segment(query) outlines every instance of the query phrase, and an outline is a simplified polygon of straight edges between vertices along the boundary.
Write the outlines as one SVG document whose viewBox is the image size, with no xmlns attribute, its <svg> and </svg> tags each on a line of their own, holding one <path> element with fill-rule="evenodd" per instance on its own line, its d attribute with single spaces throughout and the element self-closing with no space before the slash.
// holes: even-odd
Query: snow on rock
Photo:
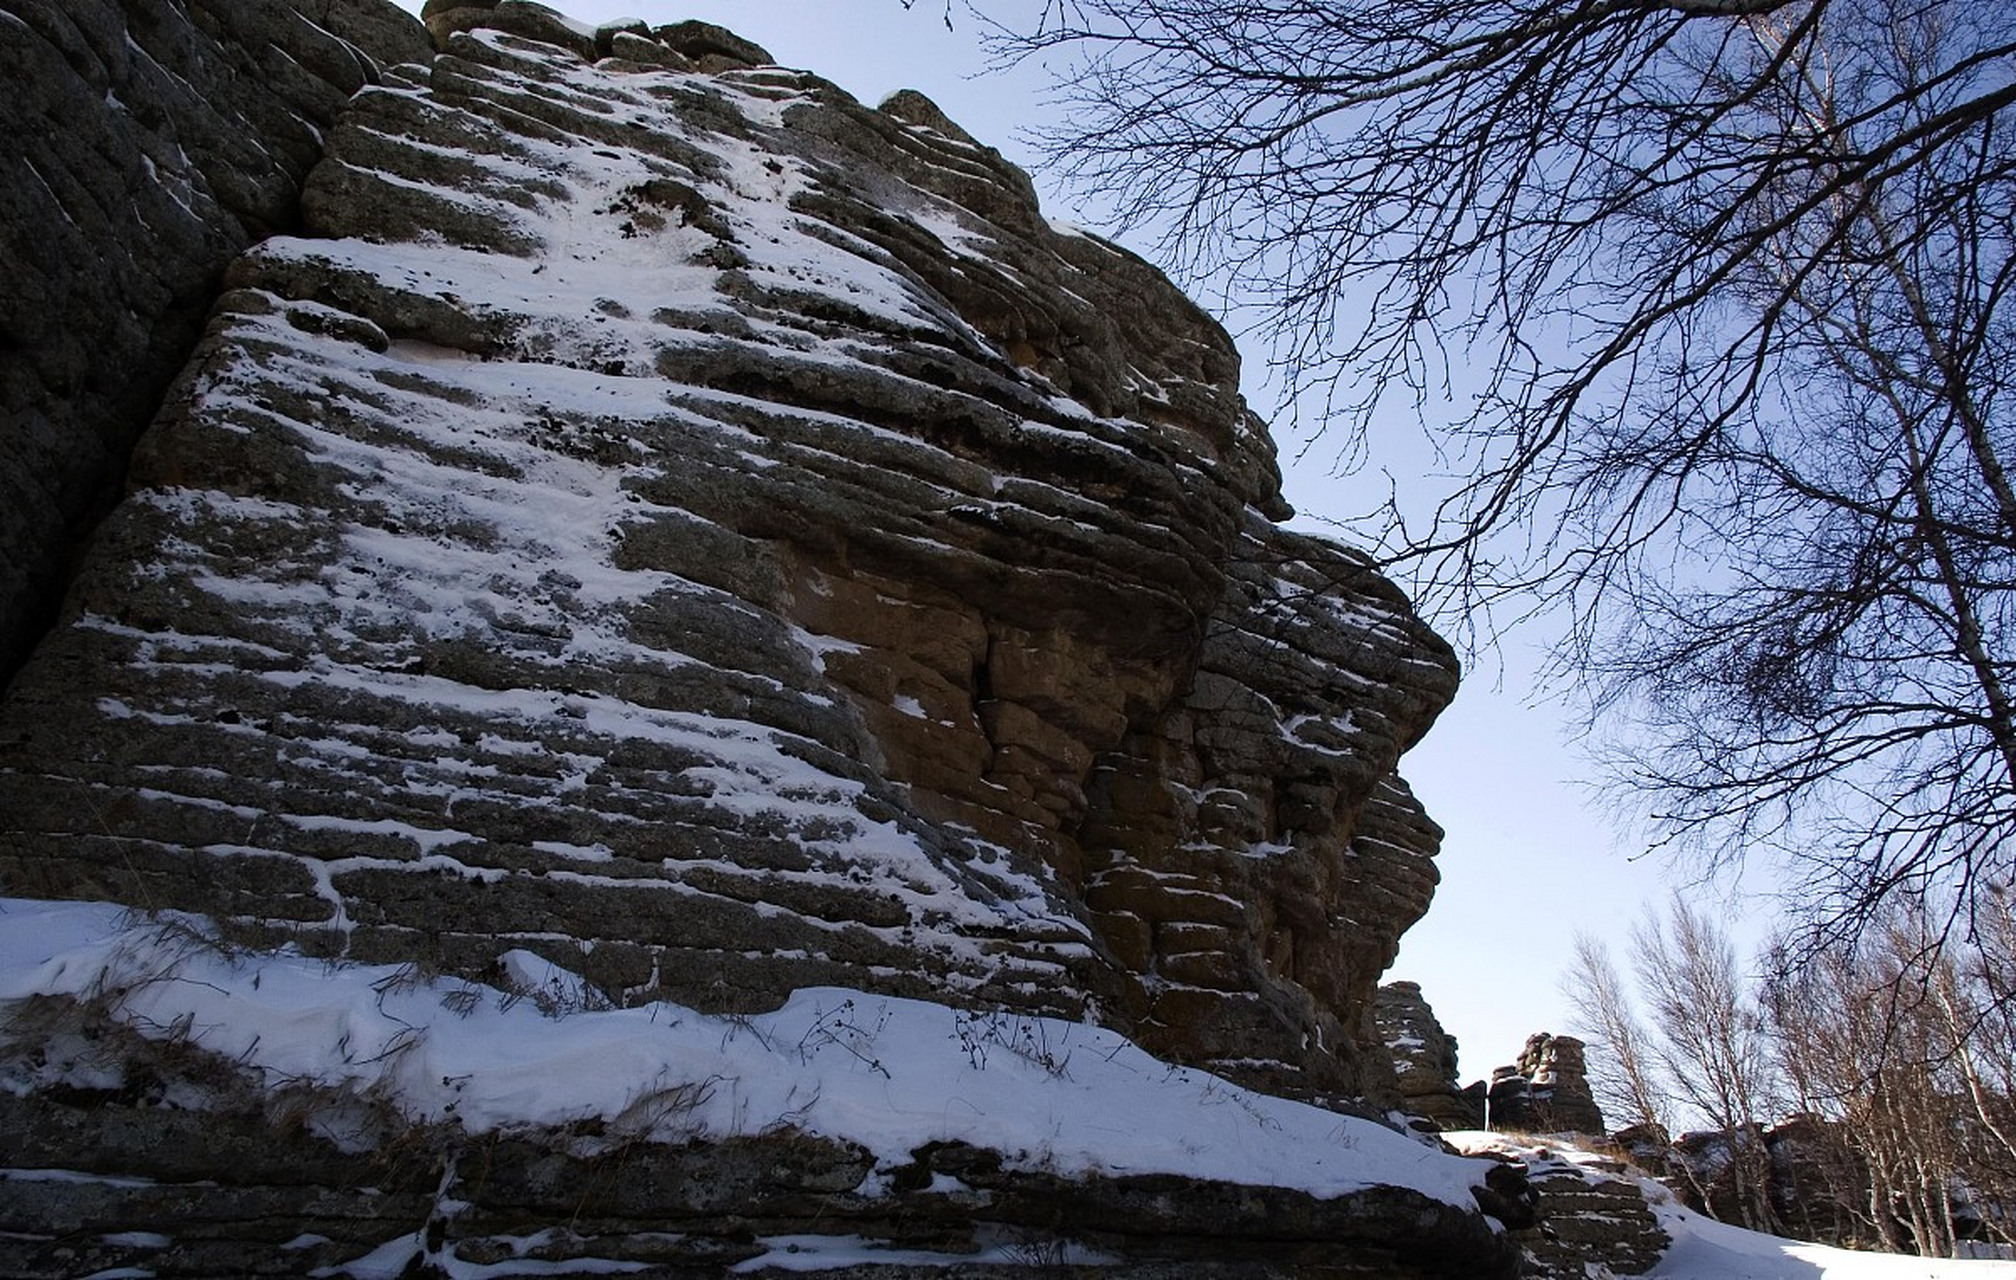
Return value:
<svg viewBox="0 0 2016 1280">
<path fill-rule="evenodd" d="M 1527 1274 L 1575 1280 L 1597 1275 L 1641 1275 L 1653 1280 L 2009 1280 L 2016 1275 L 2016 1263 L 1941 1259 L 1851 1251 L 1795 1241 L 1733 1227 L 1687 1210 L 1661 1183 L 1609 1155 L 1589 1151 L 1556 1134 L 1542 1141 L 1494 1132 L 1451 1131 L 1442 1137 L 1459 1152 L 1513 1162 L 1524 1171 L 1538 1210 L 1538 1227 L 1514 1234 L 1531 1252 Z"/>
<path fill-rule="evenodd" d="M 1455 1038 L 1445 1031 L 1416 983 L 1403 981 L 1384 984 L 1379 988 L 1373 1013 L 1375 1028 L 1392 1057 L 1403 1110 L 1437 1129 L 1471 1129 L 1481 1121 L 1460 1090 L 1458 1071 L 1458 1048 Z"/>
<path fill-rule="evenodd" d="M 1674 1241 L 1659 1265 L 1646 1274 L 1654 1280 L 2008 1280 L 2016 1275 L 2016 1263 L 1973 1260 L 1926 1259 L 1914 1256 L 1858 1252 L 1786 1240 L 1737 1228 L 1699 1216 L 1647 1188 L 1662 1226 Z"/>
<path fill-rule="evenodd" d="M 826 1269 L 836 1261 L 971 1263 L 1009 1252 L 989 1205 L 1033 1193 L 1017 1183 L 1148 1194 L 1168 1215 L 1171 1195 L 1290 1198 L 1281 1234 L 1334 1263 L 1349 1256 L 1381 1212 L 1379 1249 L 1463 1251 L 1486 1275 L 1497 1261 L 1472 1201 L 1488 1165 L 1442 1153 L 1377 1124 L 1244 1089 L 1207 1073 L 1155 1060 L 1111 1030 L 1053 1019 L 974 1011 L 838 988 L 802 988 L 774 1013 L 721 1017 L 669 1004 L 618 1010 L 581 1003 L 579 978 L 519 952 L 507 958 L 508 985 L 494 989 L 387 965 L 328 964 L 293 953 L 230 954 L 187 916 L 150 920 L 105 904 L 0 899 L 0 1005 L 11 1012 L 64 1000 L 85 1012 L 77 1034 L 9 1044 L 0 1058 L 0 1094 L 17 1099 L 62 1089 L 120 1095 L 155 1087 L 154 1106 L 115 1117 L 123 1128 L 145 1127 L 145 1114 L 230 1113 L 230 1081 L 292 1095 L 291 1115 L 326 1145 L 368 1126 L 355 1112 L 393 1113 L 440 1174 L 427 1220 L 456 1220 L 434 1234 L 466 1238 L 459 1253 L 418 1225 L 324 1270 L 330 1274 L 393 1275 L 429 1249 L 445 1273 L 460 1276 L 496 1245 L 469 1205 L 488 1191 L 476 1166 L 507 1142 L 541 1141 L 581 1159 L 639 1160 L 639 1144 L 693 1151 L 777 1138 L 852 1155 L 818 1212 L 832 1219 L 812 1232 L 775 1231 L 742 1248 L 736 1269 Z M 891 1199 L 921 1182 L 960 1205 L 970 1234 L 923 1259 L 876 1217 Z M 1110 1203 L 1057 1238 L 1048 1255 L 1118 1262 L 1103 1246 L 1140 1253 L 1142 1223 Z M 188 1078 L 166 1084 L 165 1056 L 136 1074 L 136 1054 L 112 1055 L 118 1032 L 173 1050 Z M 47 1150 L 62 1139 L 15 1132 L 14 1160 L 104 1160 L 112 1150 Z M 91 1172 L 27 1166 L 0 1171 L 14 1187 L 91 1184 Z M 169 1248 L 180 1231 L 163 1221 L 164 1233 L 103 1231 L 104 1249 L 145 1252 Z M 340 1254 L 339 1243 L 290 1231 L 276 1248 Z M 656 1205 L 664 1226 L 694 1213 L 677 1199 Z M 117 1187 L 141 1197 L 157 1184 L 126 1178 Z M 588 1250 L 571 1264 L 624 1264 Z M 851 1234 L 865 1222 L 883 1229 L 872 1241 Z M 1266 1257 L 1266 1230 L 1244 1243 Z M 19 1119 L 0 1106 L 0 1133 Z"/>
<path fill-rule="evenodd" d="M 0 1001 L 119 992 L 116 1020 L 144 1029 L 184 1028 L 188 1044 L 271 1078 L 379 1097 L 416 1122 L 452 1121 L 477 1134 L 640 1115 L 639 1100 L 681 1085 L 700 1085 L 682 1107 L 641 1118 L 637 1137 L 736 1137 L 788 1123 L 801 1132 L 858 1144 L 889 1172 L 927 1143 L 963 1143 L 1008 1154 L 1009 1164 L 1071 1176 L 1169 1174 L 1334 1196 L 1376 1185 L 1397 1186 L 1469 1211 L 1484 1165 L 1443 1154 L 1378 1124 L 1244 1089 L 1207 1073 L 1154 1059 L 1111 1030 L 1053 1019 L 978 1012 L 839 988 L 802 988 L 771 1014 L 718 1016 L 668 1004 L 628 1009 L 584 1007 L 575 975 L 514 952 L 503 989 L 410 975 L 393 965 L 330 965 L 289 952 L 239 957 L 194 942 L 193 923 L 169 929 L 105 904 L 0 899 Z"/>
</svg>

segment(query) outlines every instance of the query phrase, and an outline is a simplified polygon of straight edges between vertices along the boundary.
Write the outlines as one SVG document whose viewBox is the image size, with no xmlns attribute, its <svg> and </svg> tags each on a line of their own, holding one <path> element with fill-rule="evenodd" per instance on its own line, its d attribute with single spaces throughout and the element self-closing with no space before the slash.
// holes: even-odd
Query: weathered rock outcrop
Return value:
<svg viewBox="0 0 2016 1280">
<path fill-rule="evenodd" d="M 1269 524 L 1281 510 L 1266 437 L 1236 395 L 1236 358 L 1222 331 L 1137 258 L 1041 219 L 1025 177 L 906 97 L 873 111 L 811 76 L 775 69 L 669 70 L 684 54 L 622 31 L 624 56 L 592 66 L 576 51 L 489 29 L 452 33 L 432 67 L 361 91 L 301 195 L 307 236 L 269 238 L 231 267 L 211 330 L 132 464 L 132 496 L 102 529 L 61 626 L 19 678 L 0 720 L 6 881 L 30 892 L 203 910 L 251 938 L 478 972 L 502 949 L 525 945 L 577 966 L 617 998 L 751 1007 L 815 981 L 1102 1015 L 1156 1049 L 1279 1085 L 1346 1094 L 1373 1088 L 1357 1049 L 1375 978 L 1432 892 L 1435 833 L 1392 770 L 1454 687 L 1450 654 L 1360 556 Z"/>
<path fill-rule="evenodd" d="M 195 0 L 179 5 L 122 5 L 113 0 L 4 0 L 0 8 L 0 210 L 0 689 L 53 616 L 76 545 L 117 496 L 128 452 L 197 338 L 225 263 L 259 238 L 295 227 L 299 183 L 320 155 L 320 140 L 354 90 L 377 79 L 382 66 L 428 56 L 425 32 L 405 14 L 377 0 Z"/>
<path fill-rule="evenodd" d="M 1472 1134 L 1463 1147 L 1472 1154 L 1497 1156 L 1524 1176 L 1525 1199 L 1530 1203 L 1534 1219 L 1509 1233 L 1527 1254 L 1527 1267 L 1520 1274 L 1545 1280 L 1582 1280 L 1594 1276 L 1638 1275 L 1655 1268 L 1671 1241 L 1648 1202 L 1644 1175 L 1622 1162 L 1572 1150 L 1559 1150 L 1492 1135 Z"/>
<path fill-rule="evenodd" d="M 1849 1127 L 1807 1114 L 1768 1128 L 1752 1127 L 1731 1135 L 1718 1130 L 1691 1131 L 1673 1137 L 1659 1124 L 1635 1124 L 1612 1136 L 1637 1165 L 1653 1174 L 1688 1208 L 1725 1222 L 1773 1220 L 1773 1229 L 1792 1238 L 1848 1248 L 1893 1251 L 1911 1232 L 1902 1216 L 1885 1222 L 1872 1219 L 1871 1206 L 1884 1204 L 1884 1197 L 1873 1189 L 1871 1170 Z M 1951 1208 L 1957 1240 L 1977 1235 L 1982 1222 L 1970 1196 L 1956 1196 Z M 1768 1215 L 1757 1200 L 1761 1188 Z M 2002 1217 L 2000 1209 L 1987 1209 L 1987 1214 Z"/>
<path fill-rule="evenodd" d="M 1538 1033 L 1529 1038 L 1516 1065 L 1517 1073 L 1529 1082 L 1526 1098 L 1535 1127 L 1552 1132 L 1581 1133 L 1601 1136 L 1608 1131 L 1588 1080 L 1583 1041 L 1572 1037 Z"/>
<path fill-rule="evenodd" d="M 1459 1087 L 1458 1045 L 1454 1037 L 1445 1031 L 1415 982 L 1399 981 L 1380 986 L 1374 1008 L 1374 1023 L 1379 1039 L 1393 1059 L 1396 1086 L 1404 1112 L 1443 1130 L 1479 1129 L 1483 1122 L 1473 1102 Z"/>
<path fill-rule="evenodd" d="M 1490 1082 L 1477 1081 L 1463 1091 L 1463 1100 L 1492 1128 L 1534 1132 L 1602 1136 L 1608 1131 L 1588 1080 L 1583 1041 L 1542 1032 L 1529 1036 L 1517 1062 L 1495 1069 Z"/>
<path fill-rule="evenodd" d="M 1602 1136 L 1607 1132 L 1588 1080 L 1583 1042 L 1571 1037 L 1537 1033 L 1529 1037 L 1516 1062 L 1496 1069 L 1490 1080 L 1459 1089 L 1456 1041 L 1443 1030 L 1417 984 L 1397 981 L 1380 987 L 1373 1015 L 1379 1038 L 1392 1057 L 1397 1087 L 1407 1114 L 1430 1121 L 1439 1129 L 1491 1129 Z"/>
<path fill-rule="evenodd" d="M 308 94 L 297 227 L 289 184 L 204 244 L 234 258 L 201 339 L 131 459 L 127 495 L 82 554 L 61 615 L 0 703 L 0 889 L 208 917 L 222 942 L 492 981 L 528 952 L 584 977 L 596 1003 L 756 1013 L 809 985 L 1099 1021 L 1163 1056 L 1304 1098 L 1394 1100 L 1371 1020 L 1375 981 L 1433 892 L 1436 831 L 1394 770 L 1454 691 L 1454 659 L 1361 554 L 1285 531 L 1271 443 L 1237 395 L 1237 358 L 1224 332 L 1137 257 L 1041 217 L 1027 179 L 913 93 L 873 109 L 714 27 L 581 26 L 525 2 L 428 6 L 438 57 L 402 66 L 396 19 L 343 11 L 392 48 Z M 1195 1221 L 1231 1231 L 1226 1274 L 1500 1275 L 1511 1257 L 1466 1207 L 1379 1187 L 1332 1198 L 1147 1175 L 1063 1184 L 986 1151 L 921 1156 L 925 1213 L 838 1143 L 765 1129 L 744 1146 L 683 1152 L 655 1139 L 620 1158 L 650 1175 L 633 1187 L 557 1129 L 492 1144 L 474 1192 L 466 1141 L 400 1120 L 362 1140 L 411 1166 L 343 1164 L 234 1062 L 198 1064 L 214 1126 L 284 1155 L 190 1172 L 245 1195 L 147 1191 L 122 1152 L 169 1141 L 190 1086 L 122 1067 L 100 1098 L 66 1075 L 4 1119 L 47 1167 L 90 1171 L 93 1191 L 38 1196 L 33 1263 L 132 1265 L 150 1214 L 195 1214 L 281 1272 L 290 1243 L 340 1256 L 452 1201 L 463 1240 L 597 1258 L 610 1238 L 665 1275 L 755 1258 L 748 1243 L 820 1221 L 903 1243 L 940 1232 L 962 1252 L 1031 1221 L 1075 1241 L 1107 1230 L 1136 1275 L 1199 1274 Z M 130 401 L 175 342 L 173 319 L 145 325 Z M 639 1206 L 679 1221 L 698 1253 L 640 1237 Z M 60 390 L 61 350 L 19 385 Z M 198 306 L 209 266 L 165 293 Z M 223 187 L 216 162 L 192 152 L 186 170 Z M 287 1241 L 259 1237 L 258 1221 L 298 1224 Z M 554 1244 L 562 1220 L 596 1241 Z"/>
</svg>

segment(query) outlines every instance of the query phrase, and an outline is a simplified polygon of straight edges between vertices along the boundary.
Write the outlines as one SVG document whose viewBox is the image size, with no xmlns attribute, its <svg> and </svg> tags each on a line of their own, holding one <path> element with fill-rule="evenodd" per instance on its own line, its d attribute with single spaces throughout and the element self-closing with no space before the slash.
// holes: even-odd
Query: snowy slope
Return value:
<svg viewBox="0 0 2016 1280">
<path fill-rule="evenodd" d="M 1109 1030 L 1051 1019 L 965 1013 L 940 1005 L 830 988 L 799 990 L 775 1013 L 720 1018 L 669 1005 L 627 1009 L 578 1009 L 579 980 L 526 953 L 513 953 L 517 992 L 415 977 L 396 966 L 332 965 L 291 954 L 234 957 L 106 904 L 0 900 L 0 1000 L 115 994 L 119 1020 L 150 1035 L 174 1034 L 275 1081 L 305 1082 L 385 1097 L 416 1122 L 457 1121 L 471 1133 L 557 1126 L 599 1117 L 656 1139 L 744 1135 L 783 1126 L 861 1144 L 892 1168 L 926 1142 L 959 1141 L 1009 1154 L 1013 1162 L 1058 1173 L 1171 1174 L 1332 1196 L 1375 1185 L 1400 1186 L 1467 1210 L 1487 1164 L 1447 1155 L 1376 1124 L 1242 1089 L 1206 1073 L 1159 1062 Z M 5 1080 L 16 1092 L 86 1068 L 82 1057 L 53 1055 L 43 1077 Z"/>
<path fill-rule="evenodd" d="M 1798 1242 L 1738 1228 L 1706 1218 L 1682 1206 L 1668 1189 L 1649 1177 L 1629 1175 L 1641 1191 L 1659 1225 L 1673 1240 L 1657 1265 L 1645 1274 L 1655 1280 L 2008 1280 L 2016 1275 L 2016 1262 L 1948 1260 L 1852 1251 Z M 1479 1155 L 1496 1155 L 1532 1163 L 1579 1165 L 1595 1174 L 1610 1158 L 1577 1149 L 1558 1134 L 1539 1140 L 1488 1132 L 1457 1132 L 1444 1135 L 1457 1149 Z"/>
<path fill-rule="evenodd" d="M 1650 1276 L 1665 1280 L 2005 1280 L 2016 1275 L 2016 1262 L 1959 1261 L 1857 1252 L 1795 1242 L 1752 1232 L 1707 1219 L 1673 1202 L 1655 1187 L 1648 1191 L 1662 1225 L 1675 1238 L 1672 1248 Z"/>
</svg>

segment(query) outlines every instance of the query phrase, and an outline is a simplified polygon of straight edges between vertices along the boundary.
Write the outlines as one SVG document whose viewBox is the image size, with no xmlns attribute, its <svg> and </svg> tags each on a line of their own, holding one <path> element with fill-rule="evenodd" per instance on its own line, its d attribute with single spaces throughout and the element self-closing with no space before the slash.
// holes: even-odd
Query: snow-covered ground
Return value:
<svg viewBox="0 0 2016 1280">
<path fill-rule="evenodd" d="M 104 999 L 142 1034 L 181 1036 L 276 1081 L 310 1082 L 383 1096 L 416 1121 L 454 1120 L 473 1132 L 556 1125 L 598 1116 L 626 1137 L 752 1134 L 781 1126 L 861 1144 L 892 1170 L 925 1142 L 957 1140 L 1003 1152 L 1011 1164 L 1059 1173 L 1165 1173 L 1337 1195 L 1375 1184 L 1400 1185 L 1468 1209 L 1486 1164 L 1445 1155 L 1378 1125 L 1241 1089 L 1207 1073 L 1159 1062 L 1111 1031 L 1052 1019 L 967 1013 L 940 1005 L 831 988 L 801 990 L 773 1014 L 718 1017 L 671 1005 L 601 1010 L 573 975 L 523 951 L 506 957 L 514 991 L 425 976 L 388 966 L 333 964 L 288 953 L 233 956 L 200 940 L 200 921 L 147 919 L 107 904 L 0 899 L 0 1006 L 40 994 Z M 1648 1183 L 1654 1210 L 1675 1244 L 1651 1275 L 1659 1280 L 2016 1280 L 2016 1263 L 1935 1260 L 1857 1253 L 1775 1239 L 1700 1218 Z M 56 1046 L 39 1073 L 0 1077 L 0 1087 L 23 1091 L 56 1075 L 84 1085 L 105 1068 L 82 1046 Z M 1518 1155 L 1518 1145 L 1497 1134 L 1449 1135 L 1468 1150 Z M 834 1240 L 778 1255 L 804 1267 L 834 1266 Z M 1574 1161 L 1582 1153 L 1550 1141 L 1550 1156 Z"/>
<path fill-rule="evenodd" d="M 2016 1263 L 1927 1259 L 1910 1256 L 1857 1252 L 1783 1240 L 1719 1223 L 1693 1213 L 1669 1200 L 1653 1205 L 1661 1224 L 1674 1239 L 1674 1245 L 1649 1275 L 1660 1280 L 2005 1280 L 2016 1275 Z"/>
<path fill-rule="evenodd" d="M 1657 1219 L 1674 1242 L 1647 1280 L 2016 1280 L 2016 1262 L 1945 1260 L 1852 1251 L 1796 1242 L 1723 1224 L 1685 1209 L 1667 1189 L 1651 1179 L 1638 1178 Z M 1495 1133 L 1470 1132 L 1444 1135 L 1459 1150 L 1530 1158 L 1540 1150 L 1518 1139 Z M 1546 1158 L 1580 1164 L 1602 1159 L 1555 1136 L 1545 1140 Z"/>
<path fill-rule="evenodd" d="M 0 1003 L 39 995 L 110 996 L 123 1020 L 146 1035 L 174 1034 L 276 1080 L 372 1091 L 418 1121 L 454 1120 L 474 1133 L 602 1118 L 624 1136 L 727 1136 L 784 1127 L 864 1145 L 885 1169 L 904 1165 L 924 1142 L 958 1140 L 1004 1153 L 1010 1165 L 1059 1173 L 1171 1174 L 1336 1195 L 1373 1185 L 1398 1185 L 1468 1209 L 1487 1165 L 1444 1154 L 1376 1124 L 1239 1088 L 1207 1073 L 1160 1062 L 1111 1031 L 1052 1019 L 966 1013 L 941 1005 L 829 988 L 800 990 L 777 1012 L 746 1017 L 709 1016 L 671 1005 L 595 1010 L 574 976 L 522 951 L 509 956 L 517 993 L 380 966 L 336 965 L 283 952 L 234 958 L 188 935 L 105 904 L 0 899 Z M 87 1046 L 66 1062 L 59 1045 L 46 1072 L 90 1072 Z M 26 1089 L 38 1080 L 0 1077 L 0 1087 Z"/>
</svg>

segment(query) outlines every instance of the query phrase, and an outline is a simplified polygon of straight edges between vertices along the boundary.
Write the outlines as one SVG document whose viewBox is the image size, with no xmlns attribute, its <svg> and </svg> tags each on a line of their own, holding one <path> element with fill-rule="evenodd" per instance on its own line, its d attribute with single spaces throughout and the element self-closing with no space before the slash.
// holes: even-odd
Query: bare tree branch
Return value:
<svg viewBox="0 0 2016 1280">
<path fill-rule="evenodd" d="M 1065 57 L 1069 125 L 1049 139 L 1051 162 L 1268 333 L 1293 406 L 1362 461 L 1395 418 L 1423 417 L 1454 482 L 1420 502 L 1410 478 L 1353 525 L 1464 640 L 1489 639 L 1493 618 L 1558 611 L 1568 631 L 1552 675 L 1584 692 L 1621 797 L 1643 806 L 1665 846 L 1724 864 L 1766 851 L 1791 860 L 1819 939 L 1851 936 L 1891 894 L 1953 888 L 1967 924 L 1986 885 L 2016 880 L 2016 489 L 2008 473 L 2016 263 L 2016 8 L 1938 0 L 1049 0 L 1026 30 L 994 29 L 1001 58 Z"/>
</svg>

